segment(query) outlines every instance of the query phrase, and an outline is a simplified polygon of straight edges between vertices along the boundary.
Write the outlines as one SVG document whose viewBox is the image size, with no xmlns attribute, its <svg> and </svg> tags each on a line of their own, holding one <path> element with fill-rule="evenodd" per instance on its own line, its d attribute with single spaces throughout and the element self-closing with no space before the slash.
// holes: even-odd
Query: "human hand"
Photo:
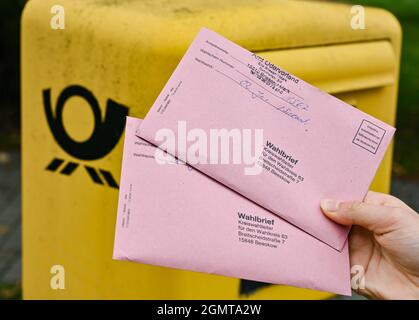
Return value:
<svg viewBox="0 0 419 320">
<path fill-rule="evenodd" d="M 419 299 L 419 215 L 402 201 L 390 195 L 369 191 L 363 202 L 341 202 L 333 200 L 322 200 L 321 205 L 322 210 L 329 218 L 342 225 L 353 225 L 349 236 L 350 266 L 359 265 L 364 268 L 365 288 L 356 290 L 359 294 L 376 299 Z"/>
</svg>

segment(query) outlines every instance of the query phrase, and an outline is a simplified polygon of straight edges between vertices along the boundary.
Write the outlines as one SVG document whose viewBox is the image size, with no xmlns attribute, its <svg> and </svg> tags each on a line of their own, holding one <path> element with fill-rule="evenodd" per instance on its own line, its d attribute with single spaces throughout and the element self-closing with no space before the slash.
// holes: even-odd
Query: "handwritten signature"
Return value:
<svg viewBox="0 0 419 320">
<path fill-rule="evenodd" d="M 239 85 L 248 91 L 253 99 L 257 98 L 268 104 L 277 110 L 280 111 L 291 118 L 300 122 L 304 124 L 310 121 L 310 118 L 303 119 L 298 115 L 292 112 L 292 110 L 283 106 L 279 107 L 271 103 L 268 97 L 266 97 L 264 92 L 259 90 L 254 91 L 252 87 L 254 85 L 250 81 L 246 80 L 240 80 Z M 279 98 L 288 103 L 299 110 L 303 110 L 308 111 L 308 105 L 296 98 L 291 96 L 283 98 Z"/>
</svg>

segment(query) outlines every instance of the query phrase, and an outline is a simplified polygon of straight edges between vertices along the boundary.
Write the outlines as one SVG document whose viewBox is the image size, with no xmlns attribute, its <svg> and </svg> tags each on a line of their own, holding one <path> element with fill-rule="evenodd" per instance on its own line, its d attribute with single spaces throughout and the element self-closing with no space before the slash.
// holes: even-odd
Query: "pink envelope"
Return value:
<svg viewBox="0 0 419 320">
<path fill-rule="evenodd" d="M 124 260 L 266 282 L 314 289 L 347 295 L 351 295 L 348 249 L 346 244 L 341 253 L 309 235 L 235 192 L 173 157 L 171 165 L 159 165 L 154 156 L 160 156 L 155 147 L 135 135 L 135 131 L 141 120 L 128 117 L 126 128 L 113 259 Z"/>
<path fill-rule="evenodd" d="M 258 56 L 215 33 L 204 28 L 198 34 L 148 113 L 139 131 L 141 137 L 192 165 L 199 170 L 340 251 L 346 240 L 349 228 L 336 224 L 323 215 L 319 207 L 319 199 L 362 200 L 366 193 L 394 133 L 394 128 L 316 88 Z M 230 148 L 227 155 L 230 161 L 214 163 L 211 136 L 211 131 L 227 129 L 234 136 L 226 142 Z M 254 142 L 254 169 L 261 169 L 254 175 L 245 174 L 252 166 L 246 161 L 244 150 L 234 163 L 237 154 L 234 143 L 240 140 Z M 202 146 L 201 138 L 197 138 L 203 131 L 206 135 L 208 148 L 204 153 L 202 149 L 196 152 L 198 142 Z M 175 143 L 167 142 L 172 131 Z M 246 131 L 256 138 L 246 140 Z M 258 131 L 263 133 L 263 139 L 256 139 Z"/>
</svg>

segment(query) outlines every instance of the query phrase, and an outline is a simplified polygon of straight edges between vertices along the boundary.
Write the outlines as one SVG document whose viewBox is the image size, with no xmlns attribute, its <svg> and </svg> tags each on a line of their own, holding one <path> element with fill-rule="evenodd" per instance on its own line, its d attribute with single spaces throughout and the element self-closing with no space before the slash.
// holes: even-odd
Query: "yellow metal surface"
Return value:
<svg viewBox="0 0 419 320">
<path fill-rule="evenodd" d="M 55 30 L 50 27 L 51 7 L 58 2 L 54 0 L 29 0 L 22 17 L 22 130 L 23 294 L 26 299 L 103 299 L 199 298 L 236 299 L 326 298 L 331 294 L 282 286 L 264 287 L 248 295 L 240 295 L 240 279 L 230 278 L 111 260 L 118 193 L 111 181 L 119 182 L 123 135 L 116 126 L 124 112 L 136 117 L 144 116 L 198 30 L 203 26 L 210 28 L 251 50 L 271 60 L 289 71 L 390 124 L 394 125 L 400 53 L 400 27 L 396 20 L 384 10 L 366 8 L 367 30 L 353 30 L 350 26 L 350 7 L 338 4 L 293 1 L 193 0 L 185 1 L 59 0 L 65 11 L 65 30 Z M 372 185 L 375 190 L 388 191 L 390 182 L 391 150 L 382 164 Z M 61 264 L 65 270 L 65 290 L 52 290 L 50 268 Z M 106 135 L 96 136 L 102 124 Z M 90 138 L 94 148 L 84 148 Z M 96 183 L 92 169 L 103 184 Z M 104 140 L 115 142 L 109 145 L 103 144 Z"/>
</svg>

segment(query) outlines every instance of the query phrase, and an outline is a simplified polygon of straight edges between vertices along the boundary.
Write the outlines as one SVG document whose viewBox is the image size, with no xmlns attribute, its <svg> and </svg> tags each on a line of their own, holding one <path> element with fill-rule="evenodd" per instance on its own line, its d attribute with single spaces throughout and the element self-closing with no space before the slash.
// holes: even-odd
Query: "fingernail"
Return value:
<svg viewBox="0 0 419 320">
<path fill-rule="evenodd" d="M 322 209 L 329 212 L 334 212 L 338 210 L 339 206 L 339 201 L 328 199 L 324 199 L 326 200 L 322 200 L 320 204 Z"/>
</svg>

